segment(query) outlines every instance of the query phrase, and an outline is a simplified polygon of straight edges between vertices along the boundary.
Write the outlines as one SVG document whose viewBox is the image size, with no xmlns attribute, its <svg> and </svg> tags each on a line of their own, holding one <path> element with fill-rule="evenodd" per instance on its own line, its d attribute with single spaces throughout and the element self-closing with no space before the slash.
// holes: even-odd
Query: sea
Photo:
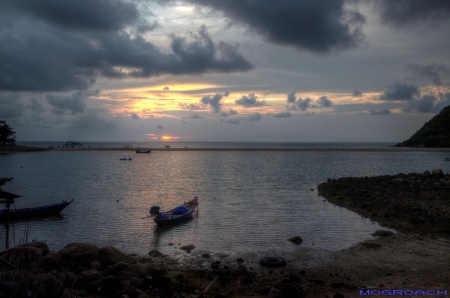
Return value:
<svg viewBox="0 0 450 298">
<path fill-rule="evenodd" d="M 137 154 L 132 151 L 53 151 L 0 154 L 0 177 L 14 177 L 3 186 L 2 190 L 20 195 L 14 206 L 18 208 L 33 207 L 74 200 L 60 215 L 13 222 L 11 228 L 12 246 L 33 240 L 45 241 L 51 250 L 56 251 L 73 242 L 90 242 L 100 247 L 113 246 L 125 252 L 144 255 L 153 249 L 172 255 L 187 254 L 178 247 L 191 244 L 196 247 L 192 253 L 229 254 L 286 255 L 293 252 L 313 254 L 344 249 L 364 240 L 373 239 L 372 233 L 380 229 L 394 231 L 356 213 L 335 205 L 318 195 L 317 185 L 332 178 L 389 175 L 401 173 L 417 173 L 440 168 L 446 173 L 450 173 L 450 163 L 443 160 L 450 156 L 450 152 L 351 151 L 356 148 L 387 148 L 395 143 L 198 143 L 154 142 L 150 143 L 120 142 L 115 143 L 85 142 L 82 147 L 98 148 L 162 148 L 169 143 L 172 148 L 311 148 L 306 151 L 153 151 L 149 154 Z M 199 199 L 199 211 L 193 218 L 169 227 L 158 228 L 149 216 L 149 208 L 156 205 L 167 211 L 195 197 Z M 22 142 L 18 145 L 59 148 L 64 142 Z M 292 244 L 288 239 L 298 235 L 304 240 L 301 245 Z M 0 248 L 5 241 L 5 227 L 0 226 Z M 338 151 L 314 150 L 320 148 L 343 148 L 348 150 Z M 123 156 L 130 156 L 132 160 L 122 161 Z"/>
</svg>

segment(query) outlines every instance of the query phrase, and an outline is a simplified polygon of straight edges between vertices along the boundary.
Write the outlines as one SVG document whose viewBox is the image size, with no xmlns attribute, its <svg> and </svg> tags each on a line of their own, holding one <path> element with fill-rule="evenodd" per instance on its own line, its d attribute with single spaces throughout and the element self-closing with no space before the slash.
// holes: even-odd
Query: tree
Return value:
<svg viewBox="0 0 450 298">
<path fill-rule="evenodd" d="M 0 119 L 0 145 L 5 146 L 14 146 L 16 142 L 15 139 L 16 138 L 15 133 L 12 129 L 6 122 L 7 121 L 1 121 Z"/>
</svg>

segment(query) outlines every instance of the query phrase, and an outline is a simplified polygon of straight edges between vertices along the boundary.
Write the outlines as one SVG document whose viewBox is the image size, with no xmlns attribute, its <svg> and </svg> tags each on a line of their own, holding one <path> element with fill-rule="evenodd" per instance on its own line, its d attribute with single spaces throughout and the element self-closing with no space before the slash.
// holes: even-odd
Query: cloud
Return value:
<svg viewBox="0 0 450 298">
<path fill-rule="evenodd" d="M 363 93 L 357 89 L 356 89 L 352 92 L 352 96 L 355 97 L 362 97 L 363 95 Z"/>
<path fill-rule="evenodd" d="M 435 86 L 440 86 L 442 85 L 442 81 L 441 80 L 438 72 L 445 72 L 449 70 L 442 64 L 439 65 L 435 63 L 433 64 L 426 65 L 414 64 L 410 64 L 406 65 L 407 68 L 419 76 L 431 79 Z"/>
<path fill-rule="evenodd" d="M 170 90 L 169 87 L 168 88 L 167 86 L 163 88 L 163 92 L 164 91 L 168 92 Z"/>
<path fill-rule="evenodd" d="M 224 94 L 225 97 L 228 97 L 230 93 L 230 92 L 228 89 Z"/>
<path fill-rule="evenodd" d="M 61 95 L 47 94 L 45 97 L 47 101 L 53 108 L 52 113 L 57 114 L 75 114 L 84 113 L 86 109 L 85 98 L 93 93 L 80 91 L 76 91 L 71 94 L 67 95 Z"/>
<path fill-rule="evenodd" d="M 258 101 L 257 98 L 258 98 L 254 93 L 250 93 L 248 96 L 244 95 L 242 95 L 240 99 L 236 100 L 235 103 L 244 107 L 258 107 L 266 105 L 266 102 L 264 101 Z"/>
<path fill-rule="evenodd" d="M 41 113 L 42 112 L 46 110 L 42 104 L 41 100 L 33 97 L 33 98 L 30 99 L 30 105 L 29 103 L 26 107 L 31 110 L 37 114 Z"/>
<path fill-rule="evenodd" d="M 262 118 L 263 117 L 259 114 L 261 113 L 254 113 L 247 119 L 251 122 L 260 121 Z"/>
<path fill-rule="evenodd" d="M 135 113 L 134 112 L 131 116 L 132 119 L 136 120 L 140 120 L 142 118 L 139 116 Z"/>
<path fill-rule="evenodd" d="M 0 118 L 13 118 L 20 117 L 22 114 L 24 109 L 24 105 L 20 102 L 20 98 L 19 94 L 13 93 L 3 93 L 5 94 L 0 93 Z"/>
<path fill-rule="evenodd" d="M 351 10 L 344 0 L 325 0 L 319 1 L 299 0 L 295 1 L 289 0 L 230 0 L 226 1 L 220 0 L 188 0 L 189 2 L 211 7 L 220 11 L 235 23 L 242 25 L 261 36 L 267 41 L 284 46 L 292 46 L 300 50 L 307 50 L 314 53 L 324 53 L 356 47 L 363 41 L 363 35 L 360 26 L 365 23 L 365 17 L 356 10 Z"/>
<path fill-rule="evenodd" d="M 415 98 L 420 96 L 420 92 L 417 86 L 413 85 L 409 85 L 406 83 L 397 82 L 393 85 L 388 86 L 386 91 L 380 96 L 381 99 L 386 100 L 411 100 Z"/>
<path fill-rule="evenodd" d="M 390 110 L 388 109 L 382 109 L 378 110 L 370 109 L 368 111 L 370 115 L 386 115 L 391 114 Z"/>
<path fill-rule="evenodd" d="M 408 102 L 408 106 L 402 110 L 405 112 L 411 112 L 426 113 L 432 111 L 433 106 L 434 106 L 438 99 L 437 97 L 431 94 L 427 95 L 424 95 L 419 99 L 411 101 Z"/>
<path fill-rule="evenodd" d="M 190 118 L 193 119 L 202 119 L 203 117 L 195 113 L 193 114 L 195 115 L 191 115 Z"/>
<path fill-rule="evenodd" d="M 274 117 L 279 118 L 289 118 L 291 117 L 291 113 L 289 111 L 286 111 L 282 112 L 273 114 Z"/>
<path fill-rule="evenodd" d="M 241 123 L 239 122 L 243 119 L 235 118 L 237 119 L 227 119 L 222 122 L 224 122 L 228 124 L 232 124 L 237 125 Z"/>
<path fill-rule="evenodd" d="M 295 92 L 292 92 L 288 94 L 287 101 L 289 103 L 295 103 L 296 101 L 296 96 Z"/>
<path fill-rule="evenodd" d="M 0 2 L 0 20 L 7 18 L 10 22 L 0 26 L 0 90 L 13 91 L 63 91 L 84 90 L 90 88 L 99 77 L 116 78 L 146 78 L 165 74 L 180 75 L 198 75 L 206 73 L 226 73 L 251 70 L 253 66 L 238 51 L 238 47 L 224 42 L 213 42 L 204 25 L 195 33 L 191 33 L 189 39 L 174 35 L 169 36 L 170 50 L 162 50 L 139 34 L 133 34 L 127 29 L 128 19 L 116 19 L 111 15 L 113 23 L 95 24 L 88 20 L 95 19 L 97 10 L 89 11 L 90 3 L 69 1 L 68 7 L 88 5 L 82 9 L 75 9 L 73 16 L 59 1 L 45 0 L 46 5 L 29 0 Z M 75 22 L 89 28 L 82 28 L 70 23 L 64 24 L 58 19 L 70 19 L 79 13 L 93 14 L 86 22 L 81 17 Z M 112 2 L 95 0 L 93 5 L 98 9 L 102 5 L 116 8 L 121 6 L 128 7 L 132 2 L 121 2 L 117 0 Z M 33 5 L 41 6 L 35 14 L 30 12 Z M 52 17 L 46 15 L 51 13 L 59 16 Z M 100 16 L 106 15 L 104 12 L 99 12 Z M 105 12 L 113 10 L 105 8 Z"/>
<path fill-rule="evenodd" d="M 210 106 L 213 110 L 215 113 L 219 113 L 221 110 L 222 103 L 220 102 L 222 98 L 222 95 L 218 93 L 217 93 L 213 96 L 208 95 L 203 97 L 202 96 L 201 103 L 203 105 L 210 105 Z"/>
<path fill-rule="evenodd" d="M 235 110 L 231 109 L 230 108 L 228 112 L 223 112 L 222 111 L 221 116 L 226 117 L 230 116 L 231 115 L 236 115 L 239 113 Z"/>
<path fill-rule="evenodd" d="M 179 105 L 182 109 L 195 110 L 202 109 L 202 106 L 199 104 L 189 103 L 191 104 L 183 103 L 179 103 Z"/>
<path fill-rule="evenodd" d="M 165 129 L 165 126 L 163 125 L 157 125 L 156 129 Z"/>
<path fill-rule="evenodd" d="M 317 100 L 317 105 L 318 103 L 319 107 L 331 107 L 332 105 L 332 101 L 327 98 L 327 96 L 322 96 Z"/>
<path fill-rule="evenodd" d="M 308 109 L 309 108 L 312 101 L 310 98 L 304 98 L 306 99 L 298 98 L 296 102 L 296 104 L 301 111 L 304 111 Z"/>
<path fill-rule="evenodd" d="M 390 24 L 397 26 L 401 26 L 428 20 L 439 21 L 441 20 L 448 21 L 450 16 L 450 2 L 445 0 L 394 0 L 396 1 L 388 0 L 380 0 L 377 7 L 384 22 Z"/>
</svg>

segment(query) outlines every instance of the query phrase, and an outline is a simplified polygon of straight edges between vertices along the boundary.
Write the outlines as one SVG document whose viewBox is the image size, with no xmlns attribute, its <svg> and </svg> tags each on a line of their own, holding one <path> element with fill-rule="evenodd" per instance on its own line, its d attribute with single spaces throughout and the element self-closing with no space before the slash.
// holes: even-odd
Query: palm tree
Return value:
<svg viewBox="0 0 450 298">
<path fill-rule="evenodd" d="M 16 135 L 15 137 L 15 133 L 12 129 L 6 122 L 7 121 L 1 121 L 0 119 L 0 145 L 5 146 L 14 146 L 16 141 L 15 142 Z"/>
</svg>

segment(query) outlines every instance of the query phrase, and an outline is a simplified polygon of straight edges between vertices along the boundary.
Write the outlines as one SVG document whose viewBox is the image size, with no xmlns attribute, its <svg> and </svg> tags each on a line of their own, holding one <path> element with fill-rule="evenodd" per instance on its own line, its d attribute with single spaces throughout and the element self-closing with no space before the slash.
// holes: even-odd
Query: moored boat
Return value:
<svg viewBox="0 0 450 298">
<path fill-rule="evenodd" d="M 57 214 L 61 212 L 65 208 L 73 202 L 73 198 L 70 202 L 64 201 L 61 203 L 36 207 L 29 208 L 11 209 L 9 212 L 9 220 L 25 219 L 33 217 L 37 217 Z M 0 210 L 0 220 L 5 220 L 7 214 L 7 210 Z"/>
<path fill-rule="evenodd" d="M 182 205 L 178 206 L 173 209 L 166 212 L 159 212 L 160 208 L 159 206 L 151 206 L 150 213 L 153 219 L 158 226 L 164 226 L 173 223 L 181 221 L 191 217 L 194 212 L 198 210 L 198 197 L 195 197 L 194 199 Z"/>
<path fill-rule="evenodd" d="M 136 151 L 134 152 L 139 153 L 149 153 L 152 151 L 150 150 L 144 150 L 136 149 Z"/>
</svg>

